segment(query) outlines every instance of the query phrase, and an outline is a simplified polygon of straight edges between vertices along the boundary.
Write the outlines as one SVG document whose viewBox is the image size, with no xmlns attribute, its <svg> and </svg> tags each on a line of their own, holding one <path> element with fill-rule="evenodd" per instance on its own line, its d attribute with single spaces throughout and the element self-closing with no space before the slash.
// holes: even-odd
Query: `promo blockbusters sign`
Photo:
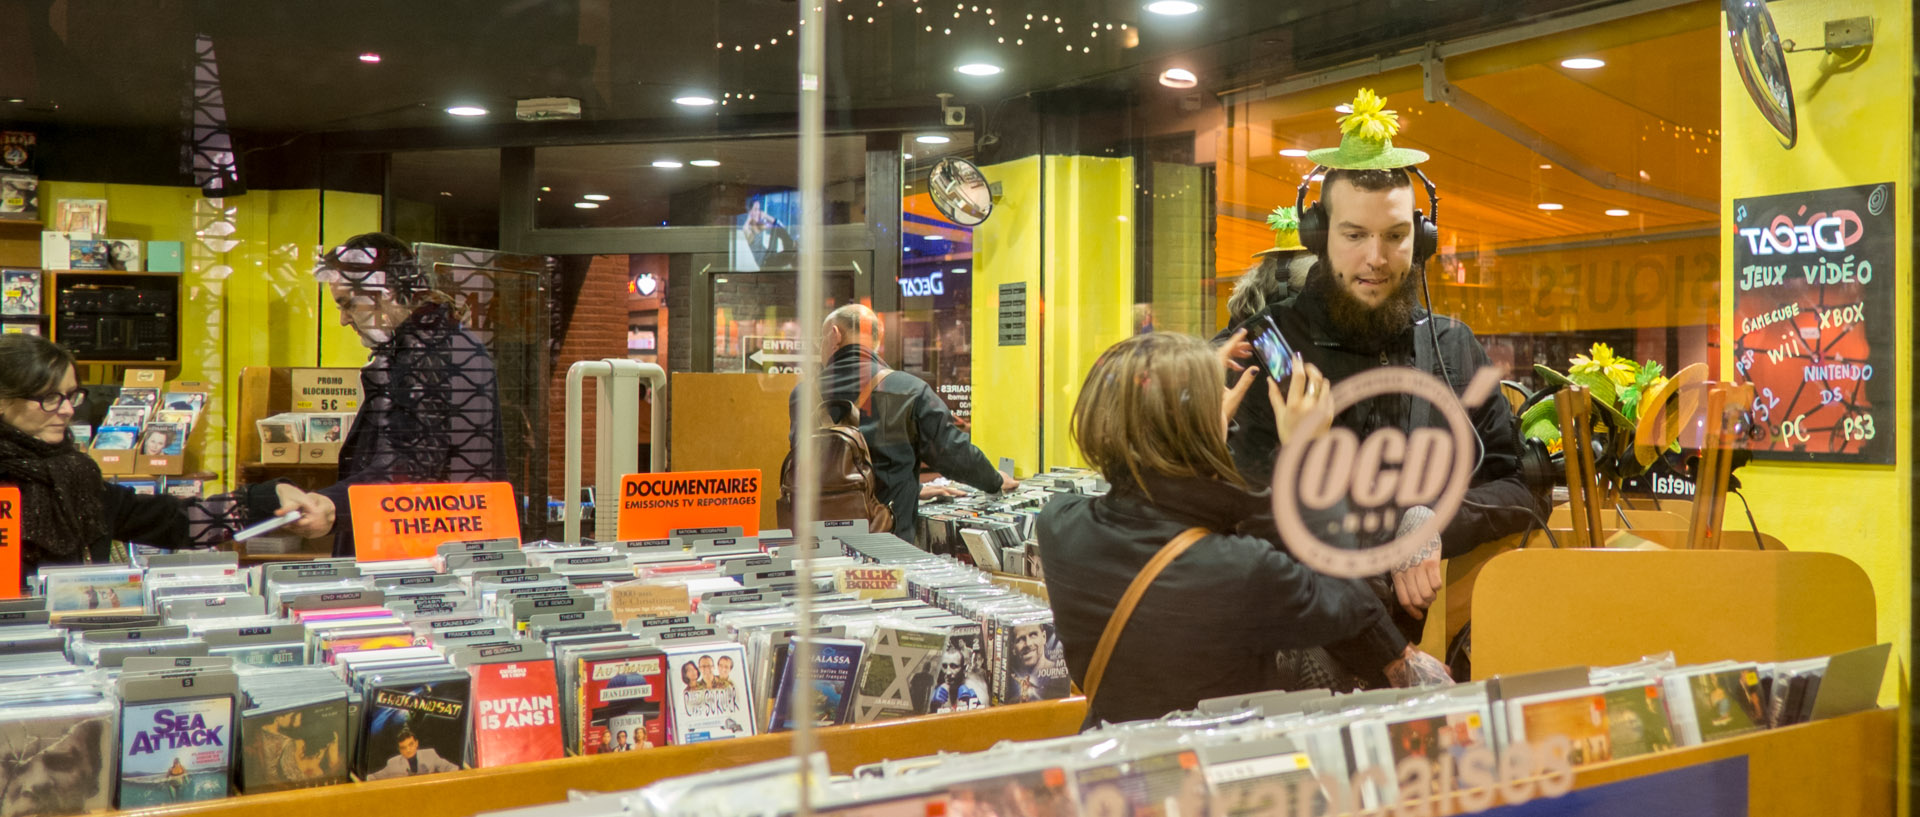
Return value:
<svg viewBox="0 0 1920 817">
<path fill-rule="evenodd" d="M 356 485 L 349 488 L 357 560 L 366 561 L 433 557 L 439 544 L 451 541 L 508 538 L 519 539 L 520 533 L 512 485 L 501 482 L 388 485 Z"/>
<path fill-rule="evenodd" d="M 623 480 L 619 498 L 618 535 L 623 541 L 667 536 L 674 529 L 739 526 L 746 535 L 758 535 L 760 521 L 761 473 L 758 469 L 627 475 Z"/>
<path fill-rule="evenodd" d="M 1896 257 L 1895 183 L 1736 199 L 1733 245 L 1735 374 L 1738 382 L 1752 382 L 1756 392 L 1751 416 L 1768 430 L 1765 441 L 1750 444 L 1756 456 L 1803 460 L 1893 464 L 1899 360 L 1895 343 L 1896 280 L 1900 264 Z"/>
</svg>

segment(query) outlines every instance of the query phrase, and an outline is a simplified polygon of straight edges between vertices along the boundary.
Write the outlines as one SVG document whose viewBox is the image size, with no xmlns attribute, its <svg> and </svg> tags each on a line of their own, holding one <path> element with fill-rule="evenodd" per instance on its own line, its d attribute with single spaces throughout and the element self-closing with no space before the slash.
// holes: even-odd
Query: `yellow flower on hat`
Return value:
<svg viewBox="0 0 1920 817">
<path fill-rule="evenodd" d="M 1384 109 L 1385 100 L 1369 88 L 1360 88 L 1351 105 L 1351 112 L 1339 118 L 1338 123 L 1342 134 L 1338 148 L 1323 148 L 1308 152 L 1308 159 L 1325 168 L 1357 170 L 1402 168 L 1420 164 L 1431 158 L 1425 152 L 1409 148 L 1396 148 L 1391 139 L 1401 131 L 1399 117 L 1395 111 Z"/>
<path fill-rule="evenodd" d="M 1352 111 L 1338 120 L 1343 136 L 1350 136 L 1372 142 L 1378 142 L 1390 139 L 1399 132 L 1398 114 L 1391 110 L 1384 110 L 1384 100 L 1371 89 L 1361 88 L 1351 105 Z"/>
</svg>

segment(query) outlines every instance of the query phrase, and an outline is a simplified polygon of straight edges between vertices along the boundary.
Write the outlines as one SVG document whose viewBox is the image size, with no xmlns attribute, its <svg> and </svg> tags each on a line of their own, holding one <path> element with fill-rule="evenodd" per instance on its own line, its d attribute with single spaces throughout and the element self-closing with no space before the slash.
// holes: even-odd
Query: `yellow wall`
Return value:
<svg viewBox="0 0 1920 817">
<path fill-rule="evenodd" d="M 1133 167 L 1131 159 L 1056 156 L 1024 158 L 982 169 L 1002 189 L 992 217 L 974 230 L 973 440 L 990 458 L 1013 457 L 1020 477 L 1039 471 L 1043 449 L 1046 467 L 1084 464 L 1070 438 L 1070 416 L 1086 372 L 1101 351 L 1132 333 L 1134 308 Z M 1024 282 L 1028 288 L 1028 344 L 1005 347 L 998 345 L 999 285 Z"/>
<path fill-rule="evenodd" d="M 1041 277 L 1041 234 L 1042 205 L 1039 157 L 1029 157 L 983 168 L 987 177 L 1002 187 L 991 218 L 974 229 L 972 350 L 972 441 L 996 463 L 1003 457 L 1015 459 L 1018 477 L 1036 473 L 1040 451 L 1037 407 L 1039 399 L 1039 331 L 1030 332 L 1027 345 L 1002 347 L 998 342 L 998 297 L 1001 284 L 1025 283 L 1028 294 L 1030 327 L 1036 327 Z"/>
<path fill-rule="evenodd" d="M 207 199 L 195 188 L 46 181 L 41 186 L 41 205 L 52 213 L 63 198 L 105 198 L 108 202 L 108 236 L 185 242 L 180 379 L 205 381 L 214 392 L 205 420 L 209 435 L 203 458 L 205 469 L 216 472 L 224 485 L 232 475 L 231 448 L 236 435 L 254 430 L 233 428 L 240 369 L 249 366 L 360 365 L 366 357 L 350 330 L 338 327 L 337 311 L 310 278 L 317 247 L 323 239 L 334 242 L 354 233 L 379 229 L 379 196 L 327 192 L 324 232 L 319 191 L 257 191 L 225 200 Z M 329 345 L 325 360 L 319 352 L 323 337 Z M 350 347 L 338 342 L 343 331 Z"/>
<path fill-rule="evenodd" d="M 1070 156 L 1046 156 L 1045 267 L 1046 283 L 1044 437 L 1046 466 L 1085 466 L 1070 436 L 1070 416 L 1086 374 L 1102 351 L 1133 333 L 1135 261 L 1134 242 L 1134 176 L 1132 159 Z"/>
<path fill-rule="evenodd" d="M 1820 79 L 1821 52 L 1787 56 L 1798 108 L 1798 145 L 1786 151 L 1751 103 L 1729 54 L 1723 48 L 1721 76 L 1723 147 L 1722 241 L 1734 236 L 1731 201 L 1736 198 L 1892 181 L 1896 200 L 1897 257 L 1903 270 L 1912 268 L 1912 183 L 1911 8 L 1902 0 L 1793 0 L 1768 4 L 1781 37 L 1818 44 L 1825 20 L 1872 15 L 1875 41 L 1868 59 L 1856 70 Z M 1911 495 L 1912 384 L 1903 382 L 1897 404 L 1898 462 L 1893 467 L 1756 463 L 1739 472 L 1759 526 L 1796 549 L 1842 553 L 1860 564 L 1874 581 L 1880 639 L 1893 642 L 1897 666 L 1891 667 L 1882 700 L 1906 702 L 1906 667 L 1911 666 Z M 1734 333 L 1732 255 L 1722 255 L 1721 343 L 1723 371 L 1731 371 Z M 1902 274 L 1895 285 L 1895 349 L 1911 350 L 1913 341 L 1912 281 Z M 1907 740 L 1902 736 L 1899 768 L 1905 771 Z M 1907 353 L 1901 354 L 1899 370 L 1907 369 Z"/>
</svg>

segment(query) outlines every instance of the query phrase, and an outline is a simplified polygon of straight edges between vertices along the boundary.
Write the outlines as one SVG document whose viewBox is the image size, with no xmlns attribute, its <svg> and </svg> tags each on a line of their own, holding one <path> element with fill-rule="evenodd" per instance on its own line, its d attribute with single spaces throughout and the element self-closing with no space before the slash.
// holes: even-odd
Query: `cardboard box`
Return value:
<svg viewBox="0 0 1920 817">
<path fill-rule="evenodd" d="M 290 371 L 291 395 L 290 411 L 299 413 L 337 412 L 353 413 L 358 411 L 362 398 L 360 372 L 356 369 L 335 368 L 331 369 L 294 369 Z"/>
<path fill-rule="evenodd" d="M 151 272 L 184 272 L 184 264 L 183 243 L 176 241 L 149 241 L 146 246 L 146 271 Z"/>
<path fill-rule="evenodd" d="M 159 476 L 178 476 L 185 473 L 185 455 L 160 455 L 154 456 L 138 454 L 134 457 L 134 473 Z"/>
<path fill-rule="evenodd" d="M 282 463 L 291 464 L 300 462 L 300 451 L 302 443 L 278 443 L 262 446 L 262 463 Z"/>
<path fill-rule="evenodd" d="M 150 388 L 161 389 L 164 393 L 166 384 L 166 370 L 160 369 L 130 369 L 125 374 L 122 386 L 134 388 Z M 205 391 L 204 388 L 180 389 L 190 391 Z"/>
<path fill-rule="evenodd" d="M 92 451 L 88 452 L 99 466 L 103 475 L 125 475 L 137 473 L 136 468 L 136 451 L 129 450 Z"/>
<path fill-rule="evenodd" d="M 324 464 L 337 463 L 343 446 L 339 443 L 304 443 L 299 445 L 300 456 L 299 461 L 305 464 Z"/>
</svg>

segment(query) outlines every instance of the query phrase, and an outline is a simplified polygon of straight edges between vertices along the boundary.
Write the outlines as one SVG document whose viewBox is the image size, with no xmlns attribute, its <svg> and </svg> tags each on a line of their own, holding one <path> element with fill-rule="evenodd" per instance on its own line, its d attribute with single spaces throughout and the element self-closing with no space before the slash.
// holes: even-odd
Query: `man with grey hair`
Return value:
<svg viewBox="0 0 1920 817">
<path fill-rule="evenodd" d="M 895 534 L 906 541 L 913 542 L 920 487 L 917 468 L 923 462 L 948 478 L 990 493 L 1012 489 L 1018 482 L 999 472 L 956 423 L 948 408 L 929 385 L 915 376 L 888 368 L 876 352 L 884 340 L 884 326 L 871 308 L 857 303 L 838 307 L 826 318 L 821 345 L 825 357 L 820 374 L 819 400 L 844 400 L 856 404 L 860 412 L 859 429 L 867 441 L 873 462 L 878 498 L 891 508 Z M 790 446 L 801 428 L 803 384 L 790 394 Z M 863 406 L 858 403 L 871 384 L 871 393 Z"/>
</svg>

